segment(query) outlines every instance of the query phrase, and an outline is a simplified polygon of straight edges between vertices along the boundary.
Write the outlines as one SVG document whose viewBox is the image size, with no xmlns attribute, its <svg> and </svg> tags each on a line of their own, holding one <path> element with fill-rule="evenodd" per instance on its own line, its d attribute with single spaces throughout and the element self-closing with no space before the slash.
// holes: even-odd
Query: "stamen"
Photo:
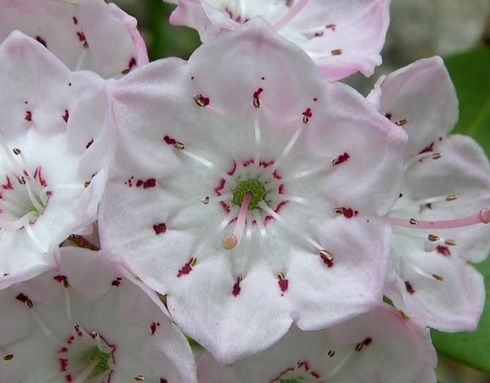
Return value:
<svg viewBox="0 0 490 383">
<path fill-rule="evenodd" d="M 252 194 L 248 193 L 245 197 L 241 206 L 238 217 L 233 234 L 225 236 L 222 242 L 223 247 L 227 250 L 232 250 L 236 248 L 239 244 L 243 235 L 244 230 L 246 223 L 247 214 L 249 205 L 252 198 Z"/>
<path fill-rule="evenodd" d="M 90 363 L 88 365 L 82 372 L 73 382 L 74 383 L 84 383 L 85 381 L 96 367 L 100 361 L 102 359 L 99 358 L 95 359 Z"/>
<path fill-rule="evenodd" d="M 279 166 L 281 162 L 290 152 L 294 146 L 298 139 L 304 128 L 300 126 L 296 131 L 286 146 L 283 151 L 277 158 L 273 165 L 269 167 L 269 172 L 272 174 Z"/>
<path fill-rule="evenodd" d="M 421 160 L 428 158 L 435 160 L 439 159 L 443 157 L 443 154 L 441 153 L 423 152 L 409 160 L 405 165 L 404 168 L 405 171 L 409 168 L 414 164 Z"/>
<path fill-rule="evenodd" d="M 309 0 L 299 0 L 282 19 L 274 25 L 275 30 L 278 31 L 291 21 L 296 15 L 300 13 L 302 9 L 306 6 Z"/>
<path fill-rule="evenodd" d="M 406 227 L 424 229 L 446 229 L 457 228 L 482 223 L 486 224 L 490 223 L 490 210 L 486 209 L 482 209 L 479 213 L 472 216 L 467 217 L 458 219 L 441 221 L 418 221 L 412 218 L 408 220 L 406 219 L 394 217 L 387 217 L 390 222 L 394 225 L 402 227 Z"/>
</svg>

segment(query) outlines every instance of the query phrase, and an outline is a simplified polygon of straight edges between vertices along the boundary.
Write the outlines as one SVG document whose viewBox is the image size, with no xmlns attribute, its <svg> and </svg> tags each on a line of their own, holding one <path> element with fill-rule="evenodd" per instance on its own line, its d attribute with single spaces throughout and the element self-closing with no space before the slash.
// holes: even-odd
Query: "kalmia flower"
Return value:
<svg viewBox="0 0 490 383">
<path fill-rule="evenodd" d="M 0 292 L 0 303 L 2 307 L 0 314 L 0 383 L 20 382 L 25 383 L 51 382 L 96 383 L 142 382 L 161 383 L 196 383 L 194 359 L 186 338 L 164 313 L 165 309 L 154 293 L 153 299 L 137 285 L 134 278 L 122 269 L 103 261 L 98 253 L 76 248 L 64 248 L 61 252 L 59 269 L 46 272 L 28 281 L 16 284 Z"/>
<path fill-rule="evenodd" d="M 249 0 L 245 1 L 227 0 L 166 0 L 179 5 L 169 18 L 172 24 L 189 26 L 197 29 L 202 40 L 206 42 L 228 31 L 236 30 L 242 24 L 257 16 L 263 17 L 285 38 L 299 45 L 315 62 L 327 79 L 335 81 L 359 71 L 368 76 L 373 74 L 375 66 L 381 64 L 380 52 L 383 45 L 389 22 L 389 0 L 357 0 L 353 1 L 301 0 Z"/>
<path fill-rule="evenodd" d="M 13 30 L 19 30 L 35 39 L 50 50 L 72 70 L 88 69 L 96 72 L 104 78 L 110 78 L 119 77 L 136 67 L 148 63 L 148 59 L 145 44 L 136 27 L 136 20 L 124 12 L 113 3 L 108 4 L 102 0 L 0 0 L 0 41 L 4 40 Z"/>
<path fill-rule="evenodd" d="M 104 189 L 107 173 L 104 157 L 105 143 L 104 135 L 105 97 L 102 79 L 94 74 L 83 72 L 72 73 L 50 52 L 34 40 L 15 30 L 0 46 L 0 86 L 2 90 L 0 108 L 0 287 L 34 276 L 47 267 L 52 267 L 55 263 L 58 245 L 72 233 L 85 230 L 87 225 L 96 219 L 97 208 Z"/>
<path fill-rule="evenodd" d="M 268 347 L 286 333 L 293 321 L 302 329 L 314 329 L 331 325 L 369 310 L 381 301 L 390 232 L 388 224 L 377 217 L 385 214 L 396 199 L 400 186 L 405 133 L 381 115 L 359 94 L 344 84 L 325 82 L 311 61 L 298 47 L 279 37 L 262 19 L 255 19 L 233 32 L 205 44 L 195 52 L 188 62 L 172 59 L 152 63 L 129 74 L 111 89 L 116 130 L 113 177 L 109 182 L 99 216 L 102 247 L 121 259 L 150 287 L 167 296 L 168 307 L 174 320 L 189 335 L 211 351 L 219 360 L 228 362 Z"/>
<path fill-rule="evenodd" d="M 238 361 L 231 365 L 219 365 L 209 352 L 205 352 L 198 361 L 198 378 L 200 383 L 246 383 L 251 382 L 286 383 L 435 383 L 436 354 L 431 344 L 428 330 L 414 323 L 392 308 L 380 307 L 373 311 L 324 330 L 303 332 L 294 326 L 283 339 L 269 349 L 245 359 Z"/>
<path fill-rule="evenodd" d="M 388 279 L 386 295 L 392 299 L 396 306 L 430 326 L 446 331 L 475 330 L 484 305 L 485 291 L 482 276 L 466 261 L 479 262 L 486 258 L 490 250 L 490 225 L 480 224 L 490 222 L 490 212 L 484 207 L 490 207 L 490 166 L 486 155 L 476 142 L 468 137 L 457 135 L 448 136 L 458 117 L 456 93 L 441 59 L 436 57 L 418 61 L 379 80 L 369 99 L 378 106 L 379 110 L 407 132 L 409 140 L 405 157 L 405 178 L 400 198 L 390 211 L 388 219 L 394 226 L 394 234 L 392 244 L 392 266 Z"/>
</svg>

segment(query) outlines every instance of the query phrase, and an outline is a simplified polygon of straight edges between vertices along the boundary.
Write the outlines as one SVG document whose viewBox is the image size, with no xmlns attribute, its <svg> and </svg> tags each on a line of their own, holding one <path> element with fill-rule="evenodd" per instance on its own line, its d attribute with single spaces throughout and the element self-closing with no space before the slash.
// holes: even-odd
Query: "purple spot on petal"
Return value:
<svg viewBox="0 0 490 383">
<path fill-rule="evenodd" d="M 439 244 L 436 248 L 437 253 L 438 253 L 444 256 L 450 256 L 451 254 L 450 249 L 448 247 L 440 245 Z"/>
<path fill-rule="evenodd" d="M 153 229 L 156 235 L 159 235 L 165 233 L 167 230 L 167 226 L 166 224 L 162 222 L 163 223 L 158 223 L 153 225 Z"/>
</svg>

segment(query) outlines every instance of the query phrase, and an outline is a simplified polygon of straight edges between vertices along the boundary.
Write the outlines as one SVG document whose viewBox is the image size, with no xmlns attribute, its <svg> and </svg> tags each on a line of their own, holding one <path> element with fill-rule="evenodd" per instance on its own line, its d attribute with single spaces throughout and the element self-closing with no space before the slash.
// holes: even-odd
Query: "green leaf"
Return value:
<svg viewBox="0 0 490 383">
<path fill-rule="evenodd" d="M 490 153 L 490 47 L 482 47 L 466 53 L 455 55 L 445 58 L 445 63 L 455 85 L 460 103 L 460 118 L 455 130 L 452 132 L 465 134 L 469 135 L 476 139 L 485 150 L 488 156 Z"/>
<path fill-rule="evenodd" d="M 488 156 L 490 152 L 490 47 L 481 47 L 470 52 L 452 56 L 445 59 L 445 63 L 455 85 L 460 103 L 460 120 L 454 132 L 469 135 L 476 139 L 485 150 Z M 485 276 L 486 294 L 486 305 L 477 331 L 473 333 L 463 333 L 449 334 L 436 331 L 432 331 L 433 342 L 439 352 L 444 355 L 459 362 L 490 373 L 490 258 L 475 267 Z"/>
</svg>

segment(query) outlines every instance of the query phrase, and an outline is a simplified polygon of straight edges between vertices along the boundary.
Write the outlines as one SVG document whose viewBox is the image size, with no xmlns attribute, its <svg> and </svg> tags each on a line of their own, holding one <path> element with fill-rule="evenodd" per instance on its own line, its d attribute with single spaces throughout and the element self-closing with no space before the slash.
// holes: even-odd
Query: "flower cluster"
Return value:
<svg viewBox="0 0 490 383">
<path fill-rule="evenodd" d="M 380 53 L 389 20 L 387 0 L 324 1 L 320 0 L 265 0 L 255 1 L 179 0 L 170 21 L 198 29 L 203 43 L 187 61 L 171 57 L 148 63 L 146 49 L 133 18 L 103 0 L 0 0 L 0 97 L 0 328 L 0 382 L 64 382 L 247 383 L 435 382 L 436 355 L 427 328 L 453 332 L 475 330 L 484 305 L 485 291 L 482 276 L 467 263 L 484 261 L 490 250 L 490 165 L 485 153 L 471 138 L 449 134 L 457 120 L 456 93 L 440 58 L 423 59 L 380 79 L 367 98 L 339 80 L 359 71 L 368 76 L 381 61 Z M 196 364 L 188 339 L 205 349 Z"/>
</svg>

